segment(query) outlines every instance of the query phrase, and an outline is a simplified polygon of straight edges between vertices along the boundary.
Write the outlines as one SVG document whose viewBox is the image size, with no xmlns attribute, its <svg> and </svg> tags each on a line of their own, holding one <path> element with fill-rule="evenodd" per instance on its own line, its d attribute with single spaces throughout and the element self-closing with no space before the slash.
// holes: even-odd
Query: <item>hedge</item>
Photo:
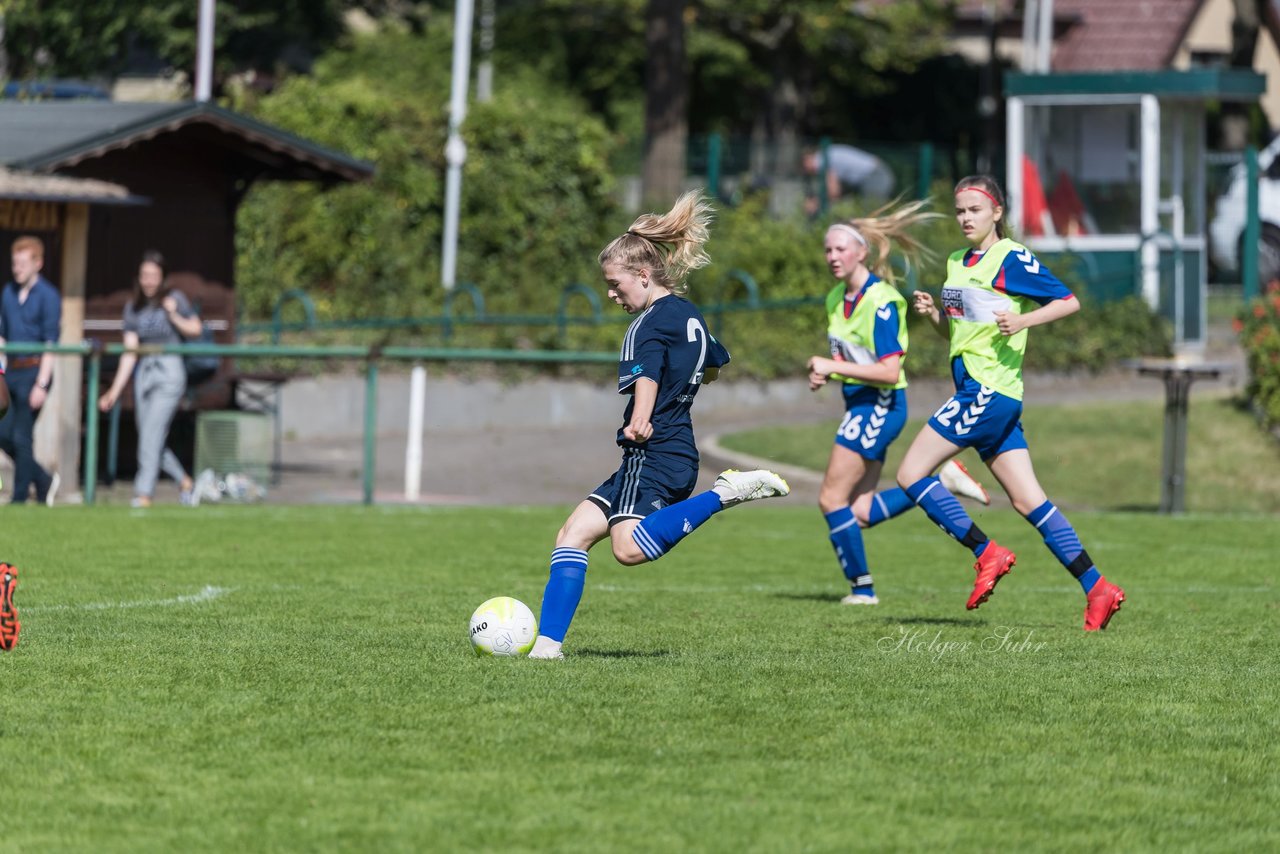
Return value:
<svg viewBox="0 0 1280 854">
<path fill-rule="evenodd" d="M 1250 377 L 1246 392 L 1267 427 L 1272 428 L 1280 425 L 1280 281 L 1272 281 L 1261 296 L 1249 304 L 1233 324 L 1245 350 Z"/>
</svg>

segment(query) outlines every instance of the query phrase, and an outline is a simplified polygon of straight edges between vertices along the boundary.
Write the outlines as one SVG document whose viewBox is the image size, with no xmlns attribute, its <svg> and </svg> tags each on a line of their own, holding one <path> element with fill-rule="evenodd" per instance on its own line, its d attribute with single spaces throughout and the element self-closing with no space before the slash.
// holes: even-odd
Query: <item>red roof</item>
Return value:
<svg viewBox="0 0 1280 854">
<path fill-rule="evenodd" d="M 1056 71 L 1158 70 L 1169 67 L 1203 0 L 1054 0 L 1054 16 L 1073 15 L 1080 21 L 1055 43 L 1051 68 Z"/>
<path fill-rule="evenodd" d="M 1053 9 L 1055 41 L 1051 67 L 1055 71 L 1094 71 L 1155 70 L 1168 68 L 1204 0 L 1054 0 Z M 987 0 L 958 0 L 955 9 L 958 24 L 963 27 L 982 20 L 990 7 Z M 1002 31 L 1007 31 L 1011 25 L 1021 29 L 1024 0 L 995 0 L 994 12 L 1004 24 Z"/>
</svg>

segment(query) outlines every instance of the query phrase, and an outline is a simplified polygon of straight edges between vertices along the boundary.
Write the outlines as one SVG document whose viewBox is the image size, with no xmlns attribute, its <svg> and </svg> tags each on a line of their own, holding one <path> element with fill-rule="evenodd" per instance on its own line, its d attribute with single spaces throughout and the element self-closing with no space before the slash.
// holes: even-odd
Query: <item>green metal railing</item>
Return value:
<svg viewBox="0 0 1280 854">
<path fill-rule="evenodd" d="M 299 346 L 190 344 L 145 346 L 132 350 L 121 344 L 103 345 L 97 341 L 70 345 L 8 343 L 2 351 L 13 354 L 33 354 L 47 352 L 60 356 L 78 356 L 86 361 L 86 387 L 84 405 L 84 434 L 82 464 L 84 475 L 82 490 L 85 505 L 94 505 L 96 497 L 100 419 L 97 407 L 101 386 L 102 361 L 104 356 L 118 356 L 130 351 L 139 355 L 172 354 L 187 356 L 213 356 L 232 359 L 257 357 L 362 360 L 366 366 L 365 378 L 366 388 L 363 427 L 362 504 L 372 505 L 376 457 L 376 431 L 378 364 L 385 360 L 415 362 L 488 362 L 534 364 L 617 364 L 617 352 L 572 352 L 404 347 L 334 346 L 303 347 Z"/>
<path fill-rule="evenodd" d="M 512 315 L 487 313 L 482 293 L 473 283 L 462 282 L 446 297 L 442 314 L 405 318 L 379 318 L 333 321 L 317 321 L 313 301 L 302 290 L 292 289 L 281 296 L 273 308 L 272 321 L 240 323 L 236 328 L 237 336 L 258 333 L 269 333 L 272 346 L 279 346 L 284 332 L 301 332 L 440 328 L 446 341 L 451 339 L 456 328 L 464 326 L 554 326 L 563 346 L 570 326 L 624 325 L 631 322 L 633 318 L 623 313 L 605 311 L 597 289 L 579 282 L 568 283 L 561 291 L 555 315 Z M 723 315 L 735 313 L 821 305 L 825 295 L 769 300 L 759 298 L 760 288 L 752 276 L 744 271 L 735 269 L 727 272 L 717 286 L 715 303 L 700 305 L 702 313 L 718 326 Z M 283 307 L 293 301 L 301 304 L 305 313 L 302 321 L 284 322 Z M 471 314 L 460 315 L 454 311 L 454 302 L 460 292 L 471 300 Z M 570 305 L 585 298 L 589 310 L 587 314 L 570 313 Z M 727 296 L 741 289 L 747 291 L 745 300 L 726 300 Z M 900 265 L 900 260 L 894 255 L 894 263 Z"/>
</svg>

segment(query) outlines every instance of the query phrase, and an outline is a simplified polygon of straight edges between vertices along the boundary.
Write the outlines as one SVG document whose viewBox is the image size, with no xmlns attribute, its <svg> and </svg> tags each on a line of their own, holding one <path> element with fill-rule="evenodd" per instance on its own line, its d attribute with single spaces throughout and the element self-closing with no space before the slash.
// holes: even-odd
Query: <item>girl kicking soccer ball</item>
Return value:
<svg viewBox="0 0 1280 854">
<path fill-rule="evenodd" d="M 539 659 L 563 659 L 561 647 L 583 593 L 589 549 L 608 536 L 616 561 L 628 566 L 658 559 L 719 511 L 747 501 L 787 495 L 790 487 L 772 471 L 723 472 L 709 491 L 690 497 L 697 482 L 699 457 L 692 428 L 691 405 L 702 383 L 714 380 L 720 368 L 729 362 L 729 352 L 710 335 L 698 309 L 681 295 L 687 292 L 686 275 L 711 261 L 703 249 L 712 212 L 698 192 L 684 194 L 666 215 L 643 215 L 603 249 L 598 258 L 611 299 L 634 317 L 622 341 L 617 391 L 630 396 L 616 440 L 622 451 L 621 467 L 574 509 L 557 535 L 539 619 L 540 633 L 528 657 Z"/>
</svg>

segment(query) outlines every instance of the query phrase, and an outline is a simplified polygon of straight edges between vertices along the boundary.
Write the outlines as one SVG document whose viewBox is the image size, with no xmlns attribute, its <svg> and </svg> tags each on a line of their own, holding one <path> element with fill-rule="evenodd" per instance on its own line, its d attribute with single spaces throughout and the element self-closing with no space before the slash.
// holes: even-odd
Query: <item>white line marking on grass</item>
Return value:
<svg viewBox="0 0 1280 854">
<path fill-rule="evenodd" d="M 206 585 L 198 593 L 181 595 L 167 599 L 143 600 L 127 602 L 90 603 L 75 605 L 66 604 L 21 608 L 21 614 L 61 611 L 91 611 L 159 607 L 197 604 L 215 600 L 231 593 L 236 588 L 228 588 Z"/>
</svg>

